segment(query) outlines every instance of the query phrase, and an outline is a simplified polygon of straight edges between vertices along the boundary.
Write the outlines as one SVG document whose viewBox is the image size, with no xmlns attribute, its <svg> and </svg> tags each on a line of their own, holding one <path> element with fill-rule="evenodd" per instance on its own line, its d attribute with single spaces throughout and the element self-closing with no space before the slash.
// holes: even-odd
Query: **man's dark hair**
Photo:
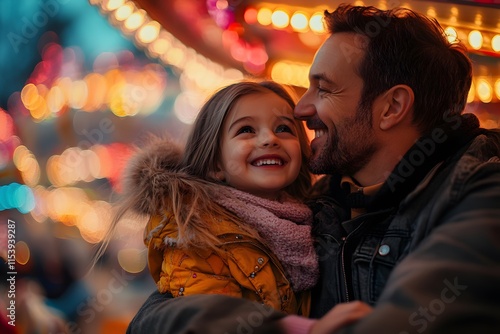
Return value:
<svg viewBox="0 0 500 334">
<path fill-rule="evenodd" d="M 413 120 L 423 134 L 441 123 L 461 113 L 465 106 L 472 79 L 472 66 L 464 45 L 460 43 L 449 43 L 442 28 L 438 22 L 408 9 L 399 8 L 385 11 L 372 7 L 359 7 L 348 5 L 341 5 L 331 13 L 325 10 L 325 21 L 331 34 L 343 32 L 361 34 L 366 45 L 364 57 L 357 70 L 364 83 L 360 107 L 370 107 L 376 97 L 397 84 L 405 84 L 412 88 L 415 96 Z"/>
</svg>

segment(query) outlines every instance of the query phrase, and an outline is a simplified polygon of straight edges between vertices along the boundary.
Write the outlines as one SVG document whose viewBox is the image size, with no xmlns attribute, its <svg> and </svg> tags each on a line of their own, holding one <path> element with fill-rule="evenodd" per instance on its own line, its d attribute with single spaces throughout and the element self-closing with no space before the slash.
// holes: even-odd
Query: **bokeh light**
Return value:
<svg viewBox="0 0 500 334">
<path fill-rule="evenodd" d="M 278 29 L 285 28 L 287 27 L 290 21 L 290 19 L 289 15 L 286 11 L 282 10 L 275 10 L 272 14 L 271 18 L 273 26 Z"/>
<path fill-rule="evenodd" d="M 323 17 L 323 13 L 319 12 L 317 12 L 312 15 L 309 21 L 309 25 L 311 30 L 316 33 L 324 33 L 326 30 L 324 24 Z"/>
<path fill-rule="evenodd" d="M 272 16 L 273 12 L 268 8 L 260 8 L 257 15 L 257 20 L 261 25 L 266 26 L 272 24 Z"/>
<path fill-rule="evenodd" d="M 308 30 L 308 25 L 309 21 L 307 17 L 305 12 L 297 11 L 292 16 L 290 22 L 291 25 L 294 30 L 300 32 L 304 32 Z"/>
<path fill-rule="evenodd" d="M 125 270 L 130 273 L 138 273 L 142 271 L 146 268 L 147 263 L 146 250 L 144 249 L 127 248 L 119 251 L 118 254 L 118 261 L 121 267 Z"/>
<path fill-rule="evenodd" d="M 0 211 L 5 210 L 13 209 L 17 209 L 21 213 L 25 214 L 31 211 L 35 206 L 35 199 L 32 191 L 30 187 L 17 183 L 13 183 L 4 186 L 0 186 Z"/>
<path fill-rule="evenodd" d="M 25 241 L 18 241 L 15 246 L 16 248 L 16 261 L 17 263 L 22 265 L 26 265 L 30 259 L 30 249 L 28 245 Z"/>
<path fill-rule="evenodd" d="M 483 43 L 483 37 L 480 31 L 476 30 L 474 30 L 470 32 L 468 36 L 468 41 L 472 48 L 476 50 L 478 50 L 482 47 Z"/>
</svg>

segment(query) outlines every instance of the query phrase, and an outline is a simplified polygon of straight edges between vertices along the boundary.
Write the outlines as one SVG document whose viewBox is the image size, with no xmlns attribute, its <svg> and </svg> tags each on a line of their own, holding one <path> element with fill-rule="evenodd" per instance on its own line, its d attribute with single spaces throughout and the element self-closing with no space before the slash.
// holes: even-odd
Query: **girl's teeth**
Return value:
<svg viewBox="0 0 500 334">
<path fill-rule="evenodd" d="M 268 159 L 266 160 L 259 160 L 256 164 L 256 166 L 269 165 L 282 165 L 282 162 L 280 160 Z"/>
</svg>

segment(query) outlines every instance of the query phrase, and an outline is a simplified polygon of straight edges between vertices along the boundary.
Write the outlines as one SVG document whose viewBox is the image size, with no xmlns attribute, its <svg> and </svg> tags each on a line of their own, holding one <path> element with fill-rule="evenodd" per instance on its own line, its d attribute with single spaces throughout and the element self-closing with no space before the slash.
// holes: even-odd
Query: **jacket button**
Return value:
<svg viewBox="0 0 500 334">
<path fill-rule="evenodd" d="M 259 269 L 259 266 L 255 266 L 254 269 L 257 270 Z"/>
<path fill-rule="evenodd" d="M 261 257 L 260 256 L 257 260 L 258 264 L 262 265 L 264 263 L 264 259 Z"/>
<path fill-rule="evenodd" d="M 184 289 L 182 286 L 180 289 L 179 287 L 179 292 L 181 292 L 181 294 L 184 290 Z"/>
<path fill-rule="evenodd" d="M 235 238 L 237 239 L 241 239 L 244 237 L 241 235 L 236 235 Z"/>
<path fill-rule="evenodd" d="M 254 278 L 255 276 L 255 272 L 252 272 L 250 275 L 251 278 Z"/>
<path fill-rule="evenodd" d="M 381 245 L 378 250 L 379 255 L 383 256 L 387 256 L 385 255 L 389 254 L 390 250 L 390 247 L 391 246 L 383 244 L 385 245 Z"/>
</svg>

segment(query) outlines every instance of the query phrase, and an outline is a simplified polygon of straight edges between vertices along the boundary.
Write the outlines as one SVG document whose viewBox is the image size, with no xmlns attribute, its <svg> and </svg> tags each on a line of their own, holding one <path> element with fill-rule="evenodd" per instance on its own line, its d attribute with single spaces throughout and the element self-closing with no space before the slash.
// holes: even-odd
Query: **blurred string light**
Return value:
<svg viewBox="0 0 500 334">
<path fill-rule="evenodd" d="M 324 33 L 326 31 L 325 26 L 323 20 L 323 13 L 321 12 L 315 12 L 311 17 L 309 21 L 309 26 L 311 30 L 315 33 L 320 34 Z"/>
<path fill-rule="evenodd" d="M 309 64 L 300 63 L 285 61 L 279 61 L 273 65 L 271 72 L 271 78 L 275 81 L 289 84 L 301 87 L 308 87 L 309 82 L 308 77 L 309 70 L 310 66 Z"/>
<path fill-rule="evenodd" d="M 498 52 L 500 52 L 500 35 L 498 34 L 496 35 L 494 35 L 491 40 L 491 43 L 493 51 Z"/>
<path fill-rule="evenodd" d="M 257 22 L 262 25 L 264 26 L 268 26 L 272 24 L 272 18 L 273 12 L 270 8 L 263 7 L 258 10 L 257 15 Z M 247 23 L 251 24 L 256 21 L 247 21 Z M 252 11 L 256 9 L 252 8 L 251 8 Z"/>
<path fill-rule="evenodd" d="M 8 114 L 6 113 L 4 109 L 0 108 L 0 142 L 4 142 L 8 141 L 10 137 L 14 136 L 14 123 L 12 117 Z"/>
<path fill-rule="evenodd" d="M 120 250 L 117 255 L 118 261 L 121 267 L 128 272 L 133 273 L 138 273 L 142 271 L 146 268 L 147 264 L 146 249 L 126 248 Z"/>
<path fill-rule="evenodd" d="M 63 187 L 47 189 L 41 186 L 36 186 L 33 191 L 36 203 L 32 209 L 31 214 L 35 221 L 42 223 L 48 219 L 60 222 L 68 226 L 75 226 L 84 240 L 90 243 L 98 243 L 103 239 L 111 222 L 113 211 L 111 204 L 100 200 L 91 200 L 87 194 L 83 189 L 72 187 Z"/>
<path fill-rule="evenodd" d="M 494 84 L 494 88 L 497 99 L 500 101 L 500 78 L 496 80 Z"/>
<path fill-rule="evenodd" d="M 477 90 L 477 94 L 479 98 L 480 101 L 484 103 L 488 103 L 492 101 L 493 93 L 492 85 L 485 79 L 481 78 L 477 80 L 476 84 Z"/>
<path fill-rule="evenodd" d="M 1 107 L 0 110 L 0 171 L 6 167 L 9 163 L 12 157 L 15 148 L 19 145 L 20 141 L 19 137 L 15 136 L 14 127 L 14 122 L 11 116 L 4 111 Z"/>
<path fill-rule="evenodd" d="M 26 214 L 33 210 L 35 206 L 35 199 L 32 191 L 30 187 L 17 183 L 13 183 L 4 186 L 0 186 L 0 211 L 12 209 L 17 209 L 21 213 Z"/>
<path fill-rule="evenodd" d="M 500 78 L 496 77 L 488 76 L 477 76 L 473 78 L 473 79 L 467 100 L 467 103 L 478 102 L 487 103 L 496 103 L 500 102 Z"/>
<path fill-rule="evenodd" d="M 269 29 L 272 28 L 279 30 L 289 30 L 298 33 L 301 41 L 307 46 L 315 50 L 328 35 L 323 20 L 323 12 L 313 8 L 296 7 L 279 5 L 263 4 L 247 8 L 244 17 L 246 23 L 251 25 L 258 24 Z M 445 31 L 446 36 L 450 42 L 456 42 L 460 41 L 464 42 L 471 51 L 490 52 L 496 53 L 496 56 L 500 57 L 500 34 L 494 31 L 480 30 L 473 30 L 467 27 L 458 25 L 459 10 L 453 6 L 451 12 L 451 17 L 445 18 L 439 16 L 434 7 L 430 6 L 426 11 L 426 15 L 432 17 L 439 17 L 440 22 L 444 24 L 449 24 Z M 322 37 L 313 41 L 309 38 L 300 38 L 301 35 L 311 32 Z M 478 13 L 475 17 L 475 24 L 480 27 L 482 23 L 482 16 Z M 382 9 L 388 5 L 382 0 L 378 6 Z M 403 7 L 410 8 L 410 4 L 404 2 Z M 358 5 L 363 1 L 357 1 Z"/>
<path fill-rule="evenodd" d="M 206 7 L 209 14 L 213 19 L 216 24 L 223 29 L 228 29 L 229 25 L 235 22 L 235 8 L 226 0 L 206 0 Z"/>
<path fill-rule="evenodd" d="M 14 164 L 19 171 L 21 175 L 22 180 L 28 185 L 32 187 L 38 184 L 40 177 L 40 167 L 38 162 L 36 158 L 30 150 L 23 145 L 18 145 L 13 154 L 13 160 Z"/>
<path fill-rule="evenodd" d="M 468 42 L 470 46 L 472 49 L 477 50 L 481 49 L 483 45 L 483 36 L 481 32 L 477 30 L 473 30 L 469 32 L 468 37 Z"/>
<path fill-rule="evenodd" d="M 107 178 L 116 191 L 121 191 L 120 177 L 126 162 L 130 158 L 132 151 L 130 147 L 124 144 L 115 143 L 107 145 L 95 145 L 85 150 L 75 147 L 68 148 L 60 155 L 54 155 L 48 158 L 46 169 L 49 181 L 54 186 L 49 189 L 37 184 L 39 180 L 40 168 L 36 159 L 29 149 L 22 145 L 18 145 L 13 154 L 13 161 L 26 184 L 13 183 L 0 187 L 0 211 L 14 209 L 24 214 L 30 213 L 36 222 L 43 222 L 48 219 L 78 228 L 83 239 L 90 243 L 100 242 L 105 235 L 111 218 L 112 209 L 111 204 L 103 201 L 93 201 L 83 189 L 67 186 L 80 182 L 91 182 L 96 179 Z"/>
<path fill-rule="evenodd" d="M 476 30 L 472 30 L 456 26 L 447 26 L 444 30 L 445 35 L 450 43 L 463 42 L 473 51 L 483 51 L 489 54 L 493 51 L 498 53 L 492 55 L 500 57 L 500 34 Z M 324 28 L 323 19 L 323 13 L 311 11 L 312 15 L 307 14 L 307 10 L 301 8 L 296 10 L 288 8 L 288 12 L 292 13 L 292 18 L 296 15 L 303 15 L 309 18 L 309 27 L 311 31 L 305 31 L 302 25 L 293 25 L 290 20 L 290 25 L 286 28 L 297 32 L 301 41 L 306 45 L 312 48 L 316 48 L 323 41 L 327 34 Z M 291 62 L 286 60 L 280 60 L 270 65 L 271 78 L 278 82 L 307 88 L 309 84 L 307 76 L 310 64 L 304 63 Z M 475 77 L 476 84 L 471 87 L 468 98 L 468 103 L 479 101 L 483 103 L 497 102 L 500 101 L 500 97 L 493 88 L 495 83 L 498 78 L 492 77 L 479 79 Z M 271 21 L 266 21 L 276 15 L 281 16 L 284 11 L 281 7 L 274 9 L 264 6 L 257 9 L 257 23 L 267 27 L 271 26 Z M 436 16 L 435 8 L 430 8 L 427 14 Z M 323 36 L 317 40 L 314 40 L 314 36 Z M 455 8 L 454 15 L 458 15 L 458 9 Z M 284 29 L 281 25 L 278 29 Z M 315 34 L 310 34 L 312 30 Z M 272 25 L 276 28 L 276 24 Z"/>
<path fill-rule="evenodd" d="M 104 201 L 92 201 L 81 204 L 80 211 L 81 209 L 81 214 L 76 219 L 76 225 L 79 230 L 84 240 L 90 243 L 99 243 L 105 236 L 109 225 L 110 225 L 112 217 L 111 215 L 112 211 L 112 205 Z"/>
<path fill-rule="evenodd" d="M 207 65 L 203 73 L 197 75 L 202 75 L 209 76 L 212 80 L 213 84 L 211 88 L 215 89 L 221 82 L 225 82 L 233 78 L 226 78 L 224 71 L 222 71 L 212 62 L 185 45 L 164 29 L 161 26 L 157 21 L 151 19 L 145 11 L 136 7 L 134 1 L 121 1 L 109 6 L 110 0 L 95 0 L 89 2 L 99 7 L 102 13 L 106 15 L 112 24 L 119 28 L 126 35 L 131 36 L 138 46 L 144 48 L 147 54 L 152 57 L 157 58 L 166 65 L 177 67 L 180 71 L 184 71 L 188 63 L 193 61 Z M 225 10 L 229 8 L 220 1 L 210 2 L 216 10 Z"/>
<path fill-rule="evenodd" d="M 216 41 L 222 38 L 222 42 L 225 48 L 229 51 L 231 56 L 237 61 L 241 62 L 246 70 L 254 75 L 259 75 L 263 73 L 265 69 L 265 64 L 268 60 L 268 56 L 265 47 L 262 42 L 257 40 L 250 43 L 242 37 L 245 31 L 244 26 L 235 20 L 235 12 L 238 2 L 223 0 L 206 0 L 207 11 L 214 21 L 220 30 L 212 29 L 210 34 Z M 257 11 L 248 11 L 244 14 L 249 21 L 256 21 Z M 230 41 L 226 40 L 229 36 L 225 32 L 231 32 Z"/>
<path fill-rule="evenodd" d="M 472 81 L 471 86 L 468 93 L 467 100 L 467 101 L 465 102 L 470 103 L 474 102 L 475 96 L 475 86 L 474 81 Z"/>
<path fill-rule="evenodd" d="M 317 8 L 307 8 L 284 5 L 257 4 L 246 7 L 243 17 L 246 24 L 253 25 L 258 24 L 264 27 L 282 30 L 288 30 L 298 33 L 300 40 L 309 47 L 315 50 L 328 35 L 323 20 L 323 13 Z M 246 69 L 261 71 L 267 63 L 267 54 L 264 48 L 253 52 L 239 35 L 244 28 L 235 21 L 233 17 L 225 15 L 234 11 L 232 2 L 224 0 L 207 0 L 207 7 L 209 12 L 220 27 L 224 28 L 223 35 L 223 44 L 227 46 L 233 58 L 242 62 L 255 61 Z M 429 6 L 426 13 L 429 17 L 438 17 L 442 23 L 449 24 L 445 32 L 447 38 L 452 42 L 462 41 L 473 51 L 492 53 L 500 53 L 500 34 L 493 31 L 475 30 L 457 25 L 460 12 L 456 7 L 452 7 L 451 16 L 440 15 L 433 6 Z M 142 42 L 152 56 L 157 56 L 166 64 L 173 65 L 184 71 L 187 67 L 194 68 L 188 65 L 189 59 L 185 54 L 194 54 L 195 61 L 205 64 L 207 60 L 202 58 L 202 56 L 192 52 L 170 34 L 160 27 L 157 35 L 155 28 L 151 35 L 158 37 L 147 39 L 147 43 Z M 147 13 L 138 8 L 130 1 L 120 1 L 115 3 L 110 7 L 111 0 L 94 0 L 90 2 L 101 6 L 101 10 L 114 22 L 121 28 L 120 22 L 125 21 L 127 16 L 137 14 L 143 26 L 147 27 L 152 20 L 148 17 Z M 220 86 L 225 81 L 209 80 L 215 83 L 212 87 Z M 269 72 L 281 72 L 272 68 L 277 64 L 270 64 Z M 387 2 L 381 1 L 377 6 L 387 8 Z M 478 24 L 482 23 L 482 17 L 476 15 L 475 20 Z M 203 91 L 204 87 L 193 85 L 193 88 Z M 294 82 L 280 81 L 285 84 L 295 84 Z M 410 3 L 406 2 L 402 5 L 410 8 Z M 135 39 L 144 40 L 135 33 Z M 355 1 L 356 5 L 363 4 L 363 1 Z M 141 31 L 139 27 L 133 27 L 137 31 Z M 209 72 L 203 76 L 210 76 Z M 221 16 L 226 18 L 220 20 Z"/>
<path fill-rule="evenodd" d="M 455 28 L 451 27 L 447 27 L 444 31 L 449 43 L 454 43 L 458 42 L 458 34 Z"/>
<path fill-rule="evenodd" d="M 164 29 L 143 10 L 136 7 L 134 1 L 90 0 L 91 4 L 99 7 L 102 13 L 106 15 L 111 23 L 126 35 L 131 37 L 137 46 L 143 48 L 148 56 L 156 58 L 165 65 L 174 67 L 179 71 L 182 91 L 191 96 L 197 96 L 196 98 L 188 100 L 179 95 L 176 99 L 174 112 L 178 116 L 186 106 L 188 111 L 199 107 L 199 104 L 192 105 L 193 100 L 201 101 L 220 87 L 243 79 L 244 75 L 241 71 L 234 69 L 227 69 L 203 56 L 185 45 Z M 219 26 L 227 29 L 220 32 L 221 36 L 227 36 L 226 31 L 236 33 L 234 43 L 229 43 L 222 41 L 229 53 L 239 60 L 249 72 L 258 73 L 264 70 L 268 57 L 262 44 L 252 45 L 244 42 L 239 36 L 237 31 L 241 31 L 241 26 L 235 23 L 228 15 L 223 23 L 221 20 Z M 117 93 L 121 88 L 128 92 L 133 91 L 140 95 L 140 85 L 135 84 L 127 85 L 115 77 L 114 82 L 122 82 L 121 86 L 107 87 L 111 95 L 118 97 L 110 99 L 109 106 L 116 115 L 134 115 L 138 112 L 134 107 L 130 108 L 132 102 L 127 99 L 130 95 Z M 229 13 L 232 9 L 229 2 L 222 0 L 217 1 L 208 1 L 216 16 Z M 192 123 L 191 114 L 178 117 L 183 122 Z M 155 100 L 147 98 L 142 103 Z"/>
<path fill-rule="evenodd" d="M 306 13 L 299 11 L 298 11 L 293 14 L 291 18 L 290 23 L 294 30 L 300 32 L 306 32 L 308 29 L 309 25 L 309 21 L 306 15 L 308 15 Z"/>
<path fill-rule="evenodd" d="M 71 147 L 63 151 L 61 155 L 53 155 L 47 160 L 46 169 L 48 179 L 50 183 L 57 187 L 61 187 L 73 185 L 79 182 L 93 182 L 94 180 L 107 178 L 116 191 L 120 191 L 121 187 L 119 180 L 126 162 L 132 154 L 132 150 L 128 145 L 117 143 L 107 145 L 96 145 L 84 150 L 78 147 Z"/>
<path fill-rule="evenodd" d="M 88 73 L 82 78 L 71 76 L 56 77 L 51 81 L 37 84 L 30 82 L 23 87 L 19 95 L 21 103 L 35 121 L 39 122 L 57 117 L 71 109 L 89 112 L 109 110 L 118 117 L 134 116 L 138 114 L 147 115 L 157 110 L 164 98 L 167 81 L 167 75 L 165 69 L 157 64 L 148 64 L 140 69 L 134 68 L 120 69 L 115 55 L 107 54 L 96 59 L 94 66 L 95 72 Z M 12 94 L 13 99 L 18 95 Z M 112 59 L 102 59 L 108 57 Z"/>
<path fill-rule="evenodd" d="M 279 9 L 278 9 L 273 12 L 271 16 L 271 21 L 274 28 L 281 29 L 285 28 L 289 25 L 290 19 L 289 15 L 285 10 Z"/>
<path fill-rule="evenodd" d="M 18 241 L 15 246 L 16 252 L 16 262 L 22 265 L 24 265 L 29 262 L 30 256 L 30 251 L 29 247 L 27 243 L 23 241 Z"/>
</svg>

